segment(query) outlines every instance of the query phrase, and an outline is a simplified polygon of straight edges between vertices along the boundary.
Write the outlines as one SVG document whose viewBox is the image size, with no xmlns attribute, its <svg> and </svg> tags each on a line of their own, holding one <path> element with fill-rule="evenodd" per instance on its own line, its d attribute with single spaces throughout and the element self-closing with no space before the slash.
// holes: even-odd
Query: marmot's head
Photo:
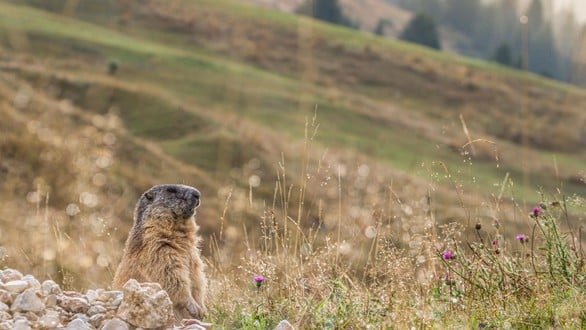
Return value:
<svg viewBox="0 0 586 330">
<path fill-rule="evenodd" d="M 189 219 L 195 214 L 195 210 L 200 204 L 200 192 L 196 189 L 192 187 L 184 185 L 166 184 L 155 186 L 146 191 L 140 198 L 137 203 L 135 213 L 135 225 L 141 226 L 145 219 L 160 220 L 183 221 Z"/>
</svg>

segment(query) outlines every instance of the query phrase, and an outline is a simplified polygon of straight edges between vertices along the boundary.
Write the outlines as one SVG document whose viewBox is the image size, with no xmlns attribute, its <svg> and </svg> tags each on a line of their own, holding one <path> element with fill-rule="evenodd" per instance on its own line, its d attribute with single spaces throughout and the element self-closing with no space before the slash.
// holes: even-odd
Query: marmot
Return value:
<svg viewBox="0 0 586 330">
<path fill-rule="evenodd" d="M 157 282 L 167 291 L 173 304 L 176 321 L 195 318 L 200 319 L 205 315 L 206 309 L 204 301 L 207 287 L 207 282 L 204 272 L 204 264 L 201 259 L 199 245 L 200 238 L 196 234 L 199 227 L 195 224 L 195 210 L 200 204 L 200 192 L 191 186 L 166 184 L 155 186 L 145 192 L 137 202 L 134 215 L 134 224 L 126 242 L 123 257 L 114 277 L 113 287 L 119 289 L 131 278 L 141 282 Z"/>
</svg>

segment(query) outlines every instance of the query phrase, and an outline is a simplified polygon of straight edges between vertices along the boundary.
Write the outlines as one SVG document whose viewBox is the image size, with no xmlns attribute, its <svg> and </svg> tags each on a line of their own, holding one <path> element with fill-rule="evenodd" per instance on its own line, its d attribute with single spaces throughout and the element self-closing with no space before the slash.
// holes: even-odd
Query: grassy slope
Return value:
<svg viewBox="0 0 586 330">
<path fill-rule="evenodd" d="M 219 110 L 238 112 L 263 124 L 278 125 L 277 129 L 301 138 L 305 116 L 291 110 L 302 107 L 301 111 L 310 114 L 314 104 L 319 104 L 319 119 L 324 122 L 319 132 L 326 145 L 355 149 L 380 159 L 385 159 L 398 168 L 409 170 L 420 161 L 441 159 L 455 167 L 462 159 L 445 145 L 463 145 L 466 140 L 461 137 L 457 114 L 461 112 L 478 120 L 470 119 L 473 137 L 484 137 L 502 144 L 504 151 L 515 155 L 523 148 L 506 149 L 506 141 L 499 141 L 489 130 L 505 138 L 520 138 L 513 128 L 490 123 L 495 116 L 504 117 L 510 114 L 508 107 L 516 107 L 524 101 L 524 96 L 513 96 L 527 83 L 527 89 L 540 89 L 570 101 L 574 95 L 584 95 L 581 91 L 531 76 L 522 78 L 515 72 L 484 62 L 462 59 L 338 28 L 302 21 L 311 27 L 309 38 L 318 40 L 312 55 L 299 52 L 300 45 L 275 46 L 273 50 L 262 46 L 282 34 L 289 39 L 294 35 L 298 20 L 286 15 L 274 14 L 236 5 L 204 2 L 199 4 L 211 21 L 216 16 L 242 26 L 239 37 L 246 39 L 253 23 L 277 26 L 275 36 L 260 36 L 255 54 L 248 54 L 238 43 L 228 50 L 224 49 L 228 41 L 216 39 L 212 30 L 208 40 L 189 41 L 185 35 L 195 33 L 197 39 L 200 31 L 182 31 L 181 21 L 198 20 L 198 11 L 181 8 L 182 13 L 160 12 L 161 8 L 154 6 L 153 12 L 165 16 L 165 20 L 149 17 L 137 20 L 139 28 L 128 29 L 142 38 L 134 39 L 108 30 L 96 31 L 92 28 L 68 29 L 64 26 L 44 28 L 42 34 L 54 35 L 85 41 L 88 35 L 95 36 L 90 43 L 109 48 L 104 56 L 123 59 L 128 74 L 122 77 L 142 82 L 155 80 L 182 99 Z M 547 117 L 537 121 L 543 126 L 551 118 L 568 118 L 542 134 L 557 134 L 570 123 L 578 132 L 584 120 L 577 107 L 564 104 L 564 109 L 546 108 Z M 515 173 L 521 172 L 517 162 L 502 162 L 500 171 L 486 170 L 487 182 L 496 182 L 508 171 Z M 328 53 L 337 47 L 345 56 L 335 68 L 322 68 L 326 59 L 320 53 Z M 315 56 L 315 66 L 308 69 L 310 78 L 300 77 L 294 66 L 306 56 Z M 381 72 L 366 72 L 364 77 L 353 69 L 359 62 L 368 60 L 368 55 L 374 58 L 374 70 L 381 71 L 388 77 L 377 77 Z M 405 116 L 405 111 L 387 113 L 388 101 L 402 109 L 409 109 L 417 115 L 402 122 L 397 116 Z M 557 183 L 541 175 L 534 169 L 535 183 L 551 187 Z M 574 141 L 562 140 L 552 147 L 568 147 L 572 150 L 581 150 L 581 145 Z M 173 36 L 160 32 L 168 28 L 169 15 L 178 17 Z M 535 109 L 508 119 L 515 124 L 523 124 Z M 489 100 L 491 93 L 505 94 L 508 99 L 503 102 Z M 154 67 L 151 71 L 134 70 L 132 62 Z M 209 54 L 219 48 L 217 52 L 237 61 L 228 61 Z M 449 127 L 448 137 L 441 136 L 439 126 Z M 567 177 L 579 170 L 569 162 Z M 410 61 L 420 64 L 407 70 L 402 67 Z M 474 111 L 472 102 L 488 103 Z M 27 27 L 31 32 L 42 33 L 34 24 Z M 298 51 L 289 60 L 283 52 Z M 282 61 L 284 65 L 273 64 L 272 55 Z M 409 122 L 421 121 L 418 131 Z M 423 153 L 414 146 L 429 146 Z M 380 141 L 394 141 L 383 148 Z M 422 136 L 421 130 L 433 130 L 426 136 Z M 387 95 L 405 95 L 398 100 Z M 494 81 L 492 76 L 497 72 L 502 75 Z M 467 92 L 466 87 L 480 93 Z M 577 156 L 583 160 L 584 154 L 579 152 Z M 453 88 L 444 88 L 447 81 Z M 540 134 L 533 132 L 528 139 Z M 578 189 L 569 184 L 570 191 Z M 147 53 L 152 57 L 145 61 Z"/>
</svg>

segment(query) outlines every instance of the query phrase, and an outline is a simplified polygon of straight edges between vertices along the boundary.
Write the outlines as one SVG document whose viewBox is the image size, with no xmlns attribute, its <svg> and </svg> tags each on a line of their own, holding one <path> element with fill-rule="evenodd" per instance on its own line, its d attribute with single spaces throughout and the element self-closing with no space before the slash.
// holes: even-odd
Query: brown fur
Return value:
<svg viewBox="0 0 586 330">
<path fill-rule="evenodd" d="M 199 192 L 193 188 L 181 185 L 160 185 L 152 188 L 143 194 L 136 205 L 134 225 L 127 239 L 123 257 L 114 277 L 113 287 L 119 289 L 131 278 L 135 279 L 140 282 L 157 282 L 167 291 L 173 304 L 176 321 L 193 318 L 202 319 L 206 312 L 205 299 L 207 281 L 204 272 L 204 264 L 201 259 L 199 245 L 200 239 L 197 235 L 198 227 L 195 222 L 194 215 L 194 210 L 199 204 Z M 193 191 L 197 192 L 197 203 L 193 207 L 185 197 Z"/>
</svg>

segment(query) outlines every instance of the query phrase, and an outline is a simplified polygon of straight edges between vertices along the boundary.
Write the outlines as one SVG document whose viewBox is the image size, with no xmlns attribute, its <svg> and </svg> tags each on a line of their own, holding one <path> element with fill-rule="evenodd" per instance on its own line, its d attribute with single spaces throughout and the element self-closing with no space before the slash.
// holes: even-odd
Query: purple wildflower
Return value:
<svg viewBox="0 0 586 330">
<path fill-rule="evenodd" d="M 492 245 L 494 246 L 498 246 L 498 241 L 499 240 L 495 239 L 493 240 L 492 241 Z"/>
<path fill-rule="evenodd" d="M 522 243 L 526 242 L 527 240 L 527 239 L 526 235 L 522 234 L 520 234 L 516 236 L 516 239 Z"/>
<path fill-rule="evenodd" d="M 532 212 L 532 216 L 536 218 L 537 217 L 538 217 L 541 211 L 541 209 L 540 208 L 536 206 L 537 207 L 534 207 Z"/>
<path fill-rule="evenodd" d="M 265 280 L 266 279 L 262 276 L 254 276 L 254 278 L 253 279 L 256 284 L 257 288 L 260 288 L 262 284 Z"/>
<path fill-rule="evenodd" d="M 453 251 L 449 250 L 445 250 L 442 254 L 443 259 L 447 261 L 447 260 L 451 260 L 455 258 Z"/>
</svg>

